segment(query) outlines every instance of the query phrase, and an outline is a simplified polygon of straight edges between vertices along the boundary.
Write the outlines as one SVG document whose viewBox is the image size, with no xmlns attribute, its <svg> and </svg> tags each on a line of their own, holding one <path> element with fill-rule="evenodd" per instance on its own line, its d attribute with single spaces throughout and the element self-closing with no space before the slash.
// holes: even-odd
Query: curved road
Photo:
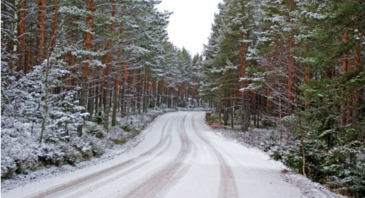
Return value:
<svg viewBox="0 0 365 198">
<path fill-rule="evenodd" d="M 268 162 L 268 158 L 239 145 L 225 140 L 216 135 L 204 122 L 205 112 L 177 112 L 166 114 L 157 118 L 148 128 L 149 132 L 139 145 L 128 152 L 122 154 L 109 161 L 87 168 L 17 188 L 2 194 L 2 198 L 11 197 L 98 197 L 142 197 L 205 198 L 268 197 L 304 197 L 298 188 L 284 181 L 280 175 L 280 170 L 274 167 Z"/>
</svg>

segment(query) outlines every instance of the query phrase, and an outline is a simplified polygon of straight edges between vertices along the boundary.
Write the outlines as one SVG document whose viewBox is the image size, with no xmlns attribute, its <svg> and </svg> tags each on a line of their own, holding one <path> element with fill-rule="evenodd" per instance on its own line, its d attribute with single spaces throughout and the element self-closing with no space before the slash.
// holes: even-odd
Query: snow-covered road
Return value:
<svg viewBox="0 0 365 198">
<path fill-rule="evenodd" d="M 238 197 L 266 198 L 305 197 L 296 186 L 285 182 L 281 174 L 281 168 L 271 161 L 267 155 L 226 140 L 214 133 L 204 121 L 205 112 L 177 112 L 166 114 L 157 118 L 147 129 L 148 133 L 140 144 L 129 151 L 117 156 L 112 160 L 90 167 L 26 185 L 1 194 L 3 198 L 36 197 L 133 197 L 210 198 L 217 197 L 233 198 Z"/>
</svg>

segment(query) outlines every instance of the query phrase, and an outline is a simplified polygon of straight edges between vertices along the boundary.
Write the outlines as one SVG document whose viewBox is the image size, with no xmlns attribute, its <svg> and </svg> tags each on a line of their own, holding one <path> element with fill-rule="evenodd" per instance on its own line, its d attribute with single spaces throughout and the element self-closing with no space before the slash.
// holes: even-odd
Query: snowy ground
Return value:
<svg viewBox="0 0 365 198">
<path fill-rule="evenodd" d="M 177 112 L 166 114 L 157 118 L 136 140 L 115 153 L 101 159 L 89 162 L 80 169 L 69 167 L 70 171 L 53 175 L 48 172 L 34 177 L 35 182 L 19 186 L 11 190 L 2 189 L 2 197 L 130 197 L 227 197 L 231 198 L 238 197 L 276 197 L 280 198 L 287 197 L 336 197 L 319 185 L 311 182 L 305 178 L 293 173 L 282 173 L 283 170 L 290 170 L 280 163 L 272 160 L 268 156 L 268 155 L 256 149 L 246 147 L 231 140 L 222 137 L 204 123 L 205 112 Z M 15 181 L 12 185 L 9 180 L 9 186 L 23 184 Z"/>
</svg>

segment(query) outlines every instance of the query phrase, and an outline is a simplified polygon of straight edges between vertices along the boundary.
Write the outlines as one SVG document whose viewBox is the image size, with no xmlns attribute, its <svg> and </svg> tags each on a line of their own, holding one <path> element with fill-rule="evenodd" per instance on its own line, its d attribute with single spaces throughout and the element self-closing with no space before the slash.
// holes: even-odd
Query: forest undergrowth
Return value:
<svg viewBox="0 0 365 198">
<path fill-rule="evenodd" d="M 240 125 L 225 125 L 222 116 L 220 120 L 218 113 L 208 112 L 206 115 L 206 123 L 213 128 L 216 133 L 218 133 L 226 138 L 244 145 L 245 146 L 259 149 L 269 155 L 273 159 L 281 162 L 291 169 L 283 169 L 282 173 L 288 182 L 297 184 L 304 192 L 312 190 L 310 189 L 306 189 L 307 181 L 295 174 L 302 175 L 302 165 L 300 155 L 300 151 L 301 147 L 297 140 L 299 137 L 291 132 L 286 130 L 292 130 L 285 127 L 285 134 L 286 138 L 282 143 L 280 140 L 280 134 L 281 136 L 280 128 L 274 123 L 269 124 L 261 121 L 260 124 L 256 125 L 252 122 L 248 131 L 242 132 Z M 352 197 L 361 197 L 352 193 L 353 187 L 354 186 L 346 185 L 346 178 L 343 178 L 343 175 L 331 175 L 322 173 L 324 177 L 319 176 L 321 170 L 315 169 L 308 172 L 307 178 L 315 182 L 319 183 L 330 191 L 343 196 Z M 322 161 L 312 161 L 315 156 L 314 149 L 306 155 L 308 160 L 309 168 L 313 168 L 315 166 L 326 166 L 328 158 L 325 158 L 325 154 L 321 150 Z M 364 160 L 364 155 L 359 154 L 357 157 Z M 285 126 L 289 127 L 294 123 L 288 122 Z M 349 171 L 345 167 L 341 167 L 342 171 Z M 360 165 L 359 170 L 360 172 L 364 170 Z M 362 179 L 361 172 L 358 177 L 358 179 Z M 231 123 L 230 119 L 227 123 Z M 308 150 L 310 150 L 310 146 L 308 146 Z M 353 180 L 356 177 L 352 177 Z"/>
<path fill-rule="evenodd" d="M 117 124 L 107 131 L 99 121 L 98 117 L 91 121 L 86 121 L 83 127 L 84 133 L 80 136 L 76 133 L 71 133 L 67 136 L 63 136 L 61 140 L 55 141 L 56 137 L 52 137 L 53 134 L 45 134 L 45 138 L 42 144 L 38 142 L 40 130 L 40 123 L 24 123 L 15 118 L 2 118 L 2 151 L 1 173 L 2 181 L 13 177 L 19 174 L 26 175 L 31 172 L 42 169 L 56 166 L 60 166 L 68 164 L 76 167 L 78 163 L 102 156 L 108 150 L 118 149 L 117 145 L 124 144 L 136 136 L 158 116 L 164 113 L 176 111 L 176 109 L 171 109 L 167 108 L 161 109 L 157 107 L 153 109 L 149 109 L 147 113 L 138 114 L 127 117 L 117 119 Z"/>
</svg>

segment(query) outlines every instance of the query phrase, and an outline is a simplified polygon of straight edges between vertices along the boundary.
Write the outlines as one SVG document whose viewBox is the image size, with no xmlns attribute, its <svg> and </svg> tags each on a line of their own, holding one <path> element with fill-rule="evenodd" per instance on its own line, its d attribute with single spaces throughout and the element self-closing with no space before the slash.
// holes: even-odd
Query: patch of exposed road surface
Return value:
<svg viewBox="0 0 365 198">
<path fill-rule="evenodd" d="M 177 112 L 166 114 L 157 118 L 154 123 L 146 130 L 150 131 L 139 145 L 127 152 L 117 156 L 111 160 L 97 165 L 33 183 L 2 193 L 2 198 L 39 197 L 125 197 L 160 197 L 183 198 L 227 198 L 250 197 L 258 198 L 263 197 L 277 198 L 292 197 L 305 197 L 298 187 L 284 181 L 280 174 L 281 169 L 271 163 L 268 157 L 235 143 L 226 140 L 215 134 L 204 121 L 205 112 Z"/>
</svg>

